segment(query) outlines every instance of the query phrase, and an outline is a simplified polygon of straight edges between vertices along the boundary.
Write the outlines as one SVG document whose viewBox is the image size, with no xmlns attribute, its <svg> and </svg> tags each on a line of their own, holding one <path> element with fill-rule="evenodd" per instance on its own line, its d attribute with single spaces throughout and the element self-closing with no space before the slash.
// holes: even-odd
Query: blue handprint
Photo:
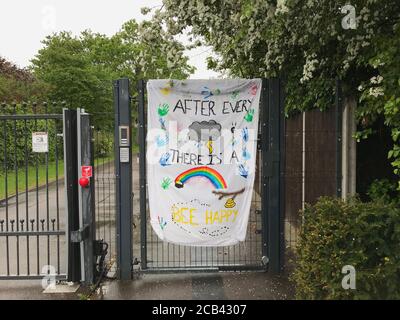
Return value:
<svg viewBox="0 0 400 320">
<path fill-rule="evenodd" d="M 239 169 L 239 173 L 242 177 L 247 178 L 249 174 L 249 172 L 248 168 L 246 168 L 243 164 L 239 164 L 238 169 Z"/>
<path fill-rule="evenodd" d="M 205 86 L 204 88 L 205 89 L 201 91 L 201 94 L 204 95 L 204 99 L 206 99 L 213 95 L 213 94 L 209 88 Z"/>
<path fill-rule="evenodd" d="M 242 158 L 245 160 L 249 160 L 251 157 L 251 155 L 245 147 L 242 151 Z"/>
<path fill-rule="evenodd" d="M 248 128 L 246 127 L 242 129 L 242 138 L 244 142 L 248 142 L 249 138 Z"/>
<path fill-rule="evenodd" d="M 161 117 L 160 116 L 159 121 L 161 125 L 161 129 L 163 130 L 166 130 L 166 121 Z"/>
<path fill-rule="evenodd" d="M 168 135 L 164 135 L 164 136 L 159 135 L 156 137 L 156 141 L 157 147 L 162 147 L 168 144 L 169 140 L 169 139 Z"/>
<path fill-rule="evenodd" d="M 162 230 L 166 227 L 167 223 L 162 216 L 161 219 L 158 215 L 158 220 L 160 227 Z"/>
<path fill-rule="evenodd" d="M 168 161 L 171 155 L 167 152 L 168 153 L 164 153 L 161 157 L 159 161 L 160 165 L 162 166 L 166 166 L 171 165 Z"/>
</svg>

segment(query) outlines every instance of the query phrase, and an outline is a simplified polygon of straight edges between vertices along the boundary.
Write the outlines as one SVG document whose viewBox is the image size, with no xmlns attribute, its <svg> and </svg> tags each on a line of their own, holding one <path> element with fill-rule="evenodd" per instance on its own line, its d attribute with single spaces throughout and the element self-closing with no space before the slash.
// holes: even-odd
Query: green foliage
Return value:
<svg viewBox="0 0 400 320">
<path fill-rule="evenodd" d="M 356 198 L 346 201 L 326 197 L 321 199 L 313 206 L 307 206 L 302 214 L 303 222 L 296 251 L 297 255 L 297 266 L 292 276 L 296 286 L 296 297 L 302 299 L 400 299 L 400 208 L 394 204 L 389 204 L 379 200 L 367 203 L 363 203 Z M 344 265 L 353 265 L 356 271 L 356 290 L 343 290 L 342 285 L 342 280 L 345 275 L 341 272 Z"/>
<path fill-rule="evenodd" d="M 48 90 L 48 86 L 44 83 L 35 79 L 31 73 L 28 70 L 22 69 L 0 57 L 0 102 L 4 102 L 8 103 L 15 102 L 21 102 L 29 100 L 33 100 L 33 101 L 45 99 L 46 94 Z"/>
<path fill-rule="evenodd" d="M 391 128 L 394 146 L 389 158 L 396 174 L 400 175 L 400 147 L 399 143 L 400 121 L 400 29 L 400 2 L 396 0 L 354 0 L 350 2 L 346 0 L 335 1 L 323 0 L 222 0 L 218 1 L 200 0 L 163 0 L 164 8 L 164 18 L 171 33 L 180 33 L 190 27 L 190 32 L 193 37 L 198 37 L 203 43 L 212 47 L 217 55 L 208 58 L 208 66 L 229 75 L 243 77 L 272 77 L 279 76 L 285 79 L 286 89 L 286 110 L 288 115 L 301 111 L 316 108 L 323 110 L 333 106 L 335 79 L 341 79 L 345 97 L 359 99 L 357 114 L 359 121 L 365 130 L 357 135 L 357 139 L 366 138 L 371 132 L 370 127 L 379 114 L 385 115 L 385 124 Z M 342 13 L 340 8 L 349 3 L 355 8 L 356 20 L 356 29 L 345 29 L 341 24 L 347 13 Z"/>
<path fill-rule="evenodd" d="M 372 201 L 381 201 L 385 203 L 392 203 L 400 205 L 400 193 L 397 189 L 395 183 L 391 182 L 387 179 L 380 180 L 376 180 L 371 184 L 367 193 Z"/>
<path fill-rule="evenodd" d="M 108 157 L 109 156 L 113 154 L 114 150 L 114 135 L 112 132 L 96 130 L 94 133 L 94 141 L 95 159 Z"/>
<path fill-rule="evenodd" d="M 139 24 L 134 20 L 130 20 L 122 26 L 121 30 L 111 37 L 89 31 L 84 31 L 78 36 L 74 36 L 69 32 L 62 32 L 47 37 L 43 42 L 44 48 L 40 50 L 32 61 L 34 74 L 41 80 L 50 85 L 51 89 L 49 95 L 51 99 L 67 101 L 68 105 L 74 108 L 83 107 L 90 113 L 108 112 L 112 111 L 113 88 L 112 81 L 123 77 L 129 77 L 134 84 L 138 79 L 157 78 L 167 78 L 172 77 L 180 79 L 187 78 L 194 70 L 187 64 L 188 58 L 183 55 L 184 48 L 181 44 L 162 31 L 161 25 L 148 21 Z M 132 95 L 135 95 L 135 86 L 132 86 Z"/>
</svg>

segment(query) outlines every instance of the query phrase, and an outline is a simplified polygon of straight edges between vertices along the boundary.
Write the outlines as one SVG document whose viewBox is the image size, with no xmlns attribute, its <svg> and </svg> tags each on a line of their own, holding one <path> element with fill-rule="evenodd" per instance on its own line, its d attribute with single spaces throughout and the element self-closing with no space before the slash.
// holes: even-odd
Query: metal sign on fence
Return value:
<svg viewBox="0 0 400 320">
<path fill-rule="evenodd" d="M 33 132 L 32 135 L 32 151 L 38 153 L 47 153 L 48 151 L 48 133 L 46 132 Z"/>
</svg>

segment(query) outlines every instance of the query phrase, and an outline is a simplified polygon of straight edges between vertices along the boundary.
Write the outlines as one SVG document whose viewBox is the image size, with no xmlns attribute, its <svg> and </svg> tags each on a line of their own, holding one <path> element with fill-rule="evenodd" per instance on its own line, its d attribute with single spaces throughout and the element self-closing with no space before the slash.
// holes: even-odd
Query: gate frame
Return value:
<svg viewBox="0 0 400 320">
<path fill-rule="evenodd" d="M 129 79 L 125 78 L 114 81 L 114 94 L 115 130 L 114 135 L 116 188 L 115 192 L 116 210 L 116 227 L 117 277 L 122 280 L 128 280 L 132 279 L 133 258 L 133 254 L 132 250 L 133 246 L 132 239 L 133 215 L 132 170 L 132 131 L 129 86 Z M 128 127 L 129 132 L 128 134 L 129 146 L 120 146 L 120 126 Z M 121 162 L 120 155 L 121 147 L 128 148 L 129 156 L 128 162 Z"/>
<path fill-rule="evenodd" d="M 284 158 L 285 123 L 284 98 L 282 82 L 279 78 L 269 79 L 263 78 L 260 105 L 261 114 L 259 126 L 261 127 L 261 157 L 262 171 L 261 206 L 262 228 L 262 263 L 267 266 L 260 269 L 276 274 L 283 272 L 284 244 L 283 218 L 284 214 L 284 177 L 285 173 Z M 121 186 L 124 180 L 129 179 L 127 190 L 131 191 L 132 177 L 131 168 L 126 167 L 123 176 L 120 168 L 118 140 L 118 127 L 123 123 L 121 119 L 125 118 L 124 123 L 131 129 L 131 116 L 129 104 L 129 80 L 125 78 L 115 81 L 114 90 L 116 125 L 115 131 L 116 147 L 115 157 L 117 182 L 116 198 L 117 216 L 117 247 L 118 275 L 121 280 L 132 279 L 133 252 L 132 236 L 132 198 L 127 197 L 126 192 Z M 145 80 L 137 81 L 138 97 L 139 163 L 140 209 L 141 228 L 140 249 L 141 254 L 140 261 L 142 271 L 149 271 L 147 264 L 147 230 L 146 151 L 146 129 Z M 231 270 L 226 266 L 219 268 L 213 268 L 201 267 L 202 271 Z M 172 268 L 174 272 L 179 271 L 188 271 L 188 268 Z M 247 270 L 246 266 L 241 267 L 233 266 L 234 270 Z M 124 198 L 127 206 L 125 209 L 121 208 Z M 254 267 L 249 266 L 248 270 L 254 270 Z M 123 197 L 121 190 L 125 193 Z"/>
<path fill-rule="evenodd" d="M 263 256 L 267 258 L 268 269 L 272 274 L 277 274 L 283 272 L 284 260 L 284 205 L 284 191 L 285 161 L 284 156 L 285 122 L 284 91 L 281 79 L 277 78 L 269 79 L 262 78 L 262 92 L 260 105 L 261 107 L 261 138 L 262 160 L 262 185 L 261 206 L 263 226 L 262 230 Z"/>
</svg>

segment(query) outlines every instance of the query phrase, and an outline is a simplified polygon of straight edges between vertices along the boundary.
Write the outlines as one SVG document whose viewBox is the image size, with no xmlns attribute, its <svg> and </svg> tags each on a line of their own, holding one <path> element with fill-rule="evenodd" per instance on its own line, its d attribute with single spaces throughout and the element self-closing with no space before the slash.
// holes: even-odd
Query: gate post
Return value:
<svg viewBox="0 0 400 320">
<path fill-rule="evenodd" d="M 78 191 L 78 187 L 77 183 L 78 179 L 77 156 L 77 115 L 76 110 L 70 110 L 66 108 L 63 108 L 63 131 L 64 153 L 64 160 L 65 200 L 66 224 L 66 241 L 67 263 L 66 269 L 67 277 L 67 281 L 72 282 L 78 282 L 81 280 L 80 259 L 80 249 L 79 244 L 71 241 L 71 234 L 79 229 L 79 214 Z"/>
<path fill-rule="evenodd" d="M 343 110 L 342 105 L 342 91 L 340 79 L 336 79 L 335 98 L 335 115 L 336 121 L 335 125 L 336 137 L 336 195 L 338 198 L 342 197 L 342 114 Z"/>
<path fill-rule="evenodd" d="M 125 78 L 114 81 L 114 100 L 115 122 L 115 165 L 116 187 L 116 205 L 117 221 L 116 225 L 117 259 L 117 274 L 119 279 L 124 280 L 128 280 L 132 279 L 132 265 L 133 261 L 132 254 L 132 168 L 131 135 L 131 115 L 129 85 L 129 79 Z"/>
<path fill-rule="evenodd" d="M 283 248 L 284 236 L 282 219 L 283 215 L 284 201 L 283 202 L 284 190 L 283 180 L 284 176 L 284 154 L 283 150 L 284 142 L 284 113 L 283 92 L 280 79 L 275 78 L 273 79 L 263 79 L 262 100 L 262 127 L 261 131 L 262 137 L 262 201 L 263 223 L 263 235 L 262 239 L 263 247 L 263 256 L 268 257 L 268 270 L 275 274 L 282 272 Z"/>
<path fill-rule="evenodd" d="M 86 178 L 90 181 L 88 186 L 81 185 L 78 192 L 79 208 L 79 231 L 73 234 L 73 241 L 80 243 L 81 259 L 81 280 L 87 284 L 94 284 L 94 278 L 95 265 L 94 256 L 94 246 L 95 234 L 94 230 L 95 226 L 94 202 L 94 185 L 93 168 L 92 131 L 90 124 L 90 116 L 82 109 L 77 109 L 77 126 L 78 132 L 77 136 L 78 154 L 78 175 L 82 178 Z M 83 166 L 90 167 L 90 173 L 83 174 Z"/>
<path fill-rule="evenodd" d="M 139 167 L 140 200 L 140 224 L 141 226 L 140 237 L 141 259 L 140 257 L 141 265 L 142 270 L 147 269 L 147 211 L 146 168 L 146 131 L 145 108 L 145 84 L 144 80 L 138 80 L 138 113 L 139 135 L 139 146 L 140 150 L 139 155 Z"/>
</svg>

